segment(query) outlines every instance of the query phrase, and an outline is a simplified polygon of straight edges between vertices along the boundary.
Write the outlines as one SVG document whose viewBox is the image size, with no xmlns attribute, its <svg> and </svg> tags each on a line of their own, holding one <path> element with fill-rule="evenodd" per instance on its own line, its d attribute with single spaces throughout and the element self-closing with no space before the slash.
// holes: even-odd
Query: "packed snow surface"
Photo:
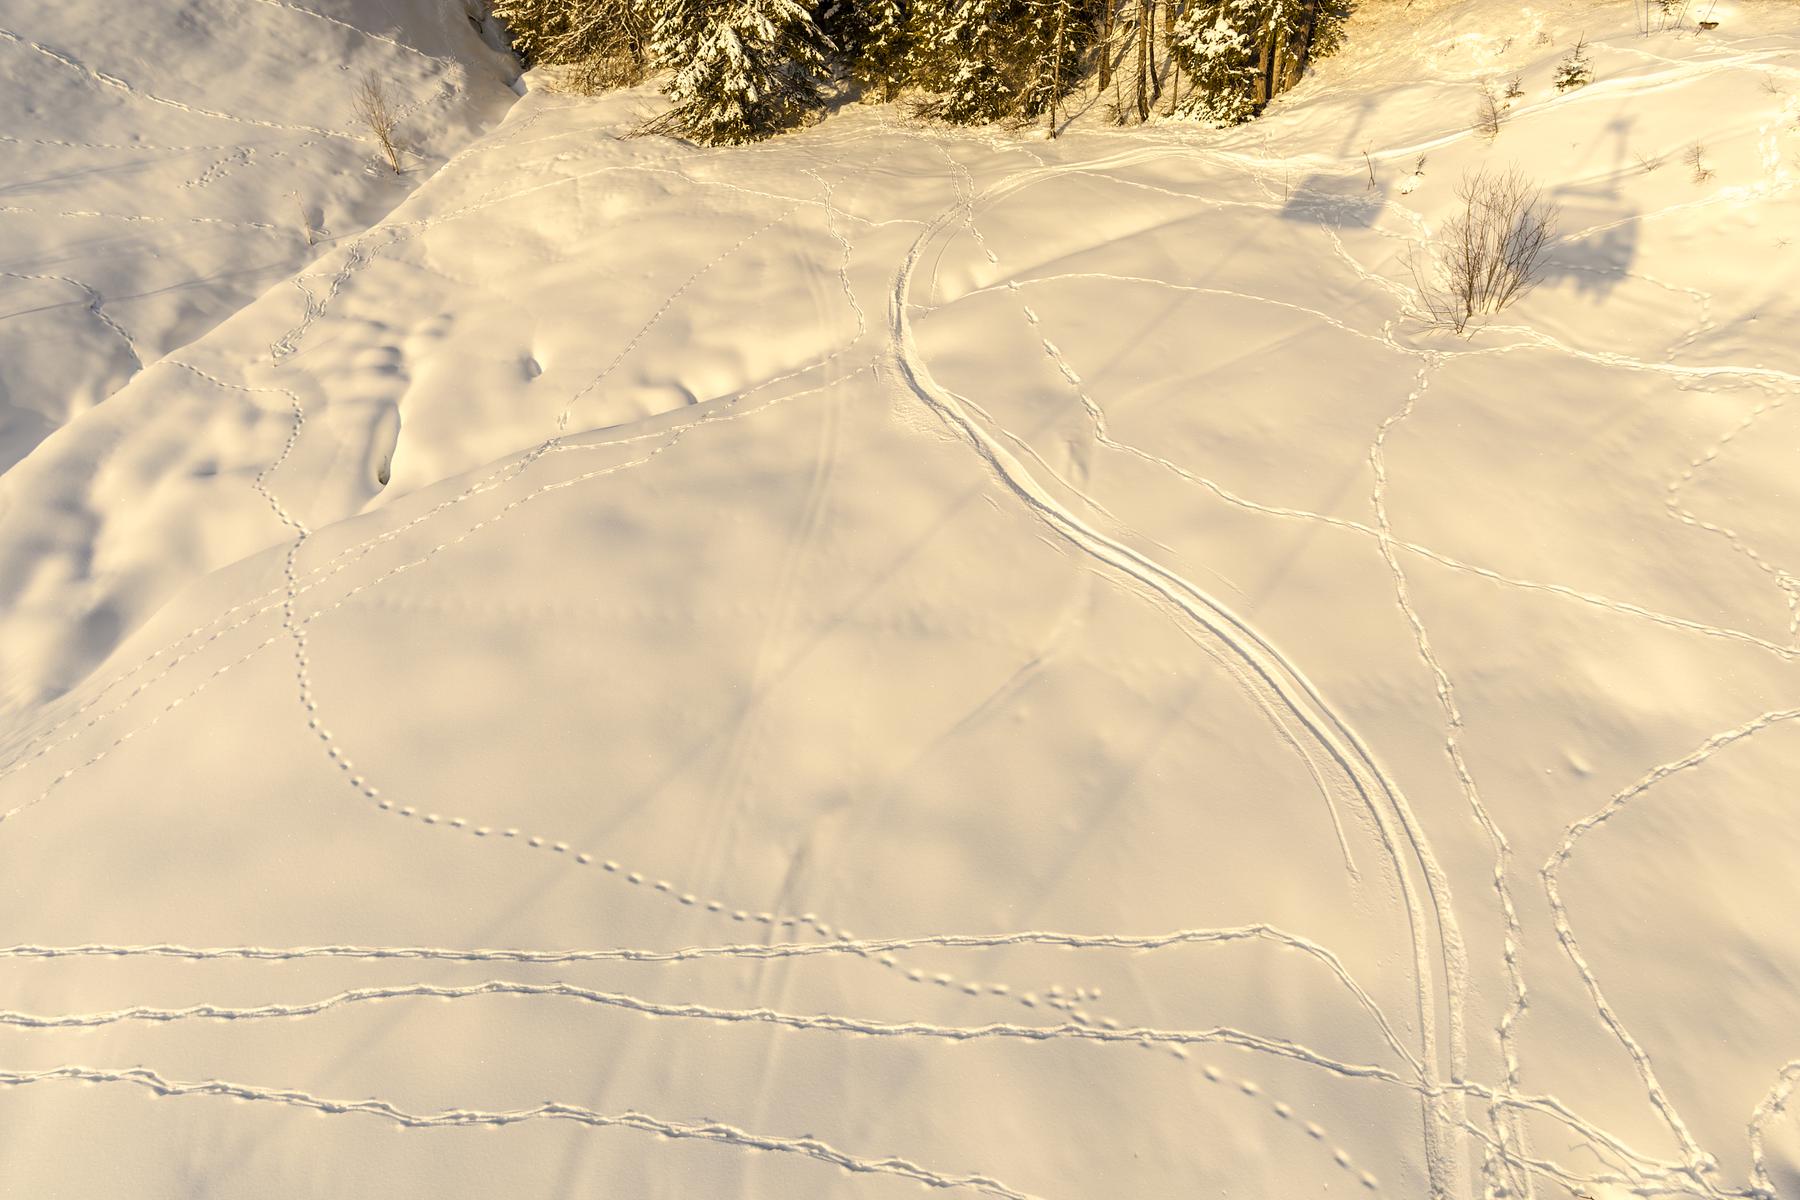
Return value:
<svg viewBox="0 0 1800 1200">
<path fill-rule="evenodd" d="M 660 103 L 649 89 L 590 100 L 525 87 L 452 2 L 153 0 L 128 6 L 0 0 L 6 169 L 0 191 L 0 913 L 0 1194 L 10 1197 L 913 1197 L 924 1186 L 998 1198 L 1800 1196 L 1800 806 L 1800 337 L 1800 8 L 1744 1 L 1647 37 L 1628 4 L 1366 3 L 1341 54 L 1250 126 L 1109 128 L 1096 102 L 1064 136 L 949 129 L 855 104 L 801 134 L 730 151 L 626 135 Z M 1465 171 L 1517 167 L 1561 210 L 1544 284 L 1461 338 L 1416 320 L 1411 262 L 1428 272 Z M 415 161 L 393 177 L 352 123 L 350 89 L 371 68 L 391 83 Z M 1519 76 L 1497 138 L 1472 132 L 1480 85 Z M 1596 80 L 1559 94 L 1556 64 L 1585 33 Z"/>
</svg>

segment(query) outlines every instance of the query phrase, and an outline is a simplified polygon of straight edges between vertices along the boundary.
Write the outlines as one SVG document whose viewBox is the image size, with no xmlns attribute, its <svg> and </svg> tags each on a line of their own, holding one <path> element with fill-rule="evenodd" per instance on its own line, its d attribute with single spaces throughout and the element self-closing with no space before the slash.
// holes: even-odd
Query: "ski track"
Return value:
<svg viewBox="0 0 1800 1200">
<path fill-rule="evenodd" d="M 1650 1058 L 1609 1004 L 1578 943 L 1558 883 L 1577 843 L 1658 783 L 1773 725 L 1800 718 L 1800 709 L 1770 710 L 1657 767 L 1569 829 L 1540 873 L 1559 942 L 1606 1028 L 1632 1058 L 1652 1106 L 1682 1148 L 1680 1163 L 1643 1155 L 1549 1097 L 1524 1095 L 1512 1026 L 1528 1005 L 1507 839 L 1485 807 L 1462 751 L 1463 715 L 1410 593 L 1399 551 L 1508 587 L 1536 591 L 1704 636 L 1731 639 L 1790 660 L 1800 653 L 1800 582 L 1728 527 L 1696 515 L 1681 494 L 1730 444 L 1800 387 L 1800 375 L 1737 365 L 1683 366 L 1674 360 L 1712 329 L 1711 293 L 1634 275 L 1697 300 L 1699 319 L 1659 364 L 1573 346 L 1528 327 L 1488 325 L 1520 341 L 1494 348 L 1420 352 L 1292 302 L 1162 280 L 1092 274 L 1010 278 L 969 294 L 1009 289 L 1051 364 L 1080 401 L 1098 445 L 1173 473 L 1231 505 L 1282 519 L 1315 522 L 1375 539 L 1443 714 L 1443 751 L 1492 850 L 1510 999 L 1496 1027 L 1505 1081 L 1491 1087 L 1466 1078 L 1461 1012 L 1468 968 L 1443 875 L 1397 786 L 1300 671 L 1245 622 L 1180 574 L 1083 522 L 1006 445 L 1014 445 L 1078 502 L 1117 525 L 1117 518 L 976 404 L 937 385 L 912 338 L 915 277 L 928 251 L 933 295 L 951 224 L 960 224 L 992 267 L 1000 263 L 975 222 L 976 209 L 1058 176 L 1089 172 L 1129 186 L 1168 190 L 1104 172 L 1182 150 L 1143 146 L 1087 163 L 1052 166 L 1028 147 L 993 139 L 991 149 L 1025 153 L 1037 163 L 978 192 L 970 169 L 934 139 L 952 172 L 956 201 L 923 228 L 894 277 L 885 353 L 843 373 L 834 362 L 866 341 L 871 327 L 849 278 L 855 249 L 842 224 L 867 221 L 834 205 L 835 183 L 811 169 L 819 199 L 784 196 L 648 164 L 619 164 L 485 197 L 449 213 L 375 227 L 348 244 L 322 298 L 299 275 L 301 318 L 269 350 L 279 366 L 373 256 L 432 227 L 536 190 L 619 170 L 656 171 L 790 205 L 691 274 L 558 415 L 553 435 L 410 520 L 303 571 L 300 560 L 312 532 L 270 485 L 302 438 L 307 413 L 293 390 L 231 382 L 180 360 L 161 361 L 218 389 L 284 398 L 293 420 L 286 441 L 250 484 L 292 538 L 283 556 L 283 584 L 217 614 L 110 679 L 0 767 L 1 781 L 126 711 L 180 666 L 274 611 L 281 626 L 24 802 L 0 813 L 0 825 L 49 797 L 60 784 L 148 729 L 227 672 L 283 639 L 293 649 L 298 701 L 327 758 L 375 809 L 496 842 L 514 841 L 731 920 L 818 935 L 820 942 L 553 951 L 348 946 L 18 945 L 0 949 L 11 960 L 157 957 L 278 963 L 312 958 L 561 964 L 596 961 L 675 962 L 724 957 L 764 960 L 846 955 L 873 960 L 909 981 L 1066 1013 L 1064 1024 L 963 1026 L 656 1002 L 564 982 L 413 983 L 351 989 L 308 1002 L 40 1014 L 0 1011 L 0 1024 L 29 1029 L 87 1028 L 115 1023 L 303 1019 L 365 1002 L 505 996 L 572 1000 L 656 1018 L 748 1023 L 872 1038 L 1096 1042 L 1166 1049 L 1183 1058 L 1191 1045 L 1222 1044 L 1294 1060 L 1341 1076 L 1403 1087 L 1419 1094 L 1432 1195 L 1459 1195 L 1456 1133 L 1480 1144 L 1490 1194 L 1531 1195 L 1531 1178 L 1650 1192 L 1776 1200 L 1764 1155 L 1764 1131 L 1800 1083 L 1800 1059 L 1786 1064 L 1746 1125 L 1753 1169 L 1749 1189 L 1727 1188 L 1657 1080 Z M 539 496 L 645 465 L 697 429 L 824 392 L 885 362 L 918 399 L 978 454 L 997 482 L 1058 537 L 1189 626 L 1190 638 L 1232 671 L 1314 776 L 1352 878 L 1359 878 L 1325 773 L 1303 742 L 1319 747 L 1369 810 L 1396 871 L 1411 926 L 1418 1005 L 1417 1054 L 1327 948 L 1265 925 L 1138 936 L 1039 932 L 863 939 L 816 916 L 735 908 L 552 838 L 396 803 L 360 773 L 319 715 L 306 636 L 310 623 L 476 534 Z M 1722 538 L 1772 579 L 1790 614 L 1783 641 L 1695 621 L 1561 585 L 1509 577 L 1398 538 L 1386 510 L 1388 435 L 1413 413 L 1436 366 L 1457 355 L 1506 353 L 1537 349 L 1616 369 L 1657 372 L 1680 385 L 1735 377 L 1769 394 L 1665 487 L 1669 516 Z M 1370 444 L 1375 524 L 1255 502 L 1168 460 L 1111 439 L 1103 409 L 1046 331 L 1024 288 L 1090 277 L 1274 305 L 1421 360 L 1415 387 Z M 838 280 L 857 326 L 851 342 L 786 374 L 714 402 L 675 428 L 575 445 L 566 440 L 573 411 L 713 267 L 806 207 L 818 207 L 841 252 Z M 1135 951 L 1260 939 L 1321 962 L 1376 1024 L 1405 1069 L 1341 1060 L 1287 1040 L 1231 1029 L 1177 1030 L 1124 1025 L 1079 1006 L 1099 993 L 1053 987 L 1043 995 L 903 966 L 906 950 L 1034 945 Z M 370 1114 L 406 1127 L 501 1126 L 551 1118 L 808 1157 L 853 1173 L 877 1173 L 1018 1200 L 1035 1199 L 981 1175 L 946 1175 L 898 1158 L 861 1158 L 812 1139 L 756 1135 L 722 1124 L 673 1122 L 552 1103 L 521 1111 L 409 1113 L 384 1100 L 339 1101 L 232 1082 L 171 1082 L 146 1069 L 112 1070 L 71 1065 L 41 1072 L 0 1072 L 0 1087 L 71 1081 L 134 1086 L 160 1097 L 224 1096 L 340 1114 Z M 548 455 L 641 444 L 649 448 L 620 462 L 537 485 L 425 551 L 303 612 L 300 599 L 409 531 L 518 480 Z M 1531 1155 L 1519 1119 L 1529 1113 L 1552 1119 L 1621 1165 L 1622 1174 L 1581 1174 Z M 223 120 L 340 139 L 356 135 L 212 112 L 148 92 L 3 28 L 0 38 L 144 101 Z M 1761 128 L 1766 195 L 1791 187 L 1774 137 L 1799 102 L 1794 98 Z M 4 274 L 72 286 L 138 362 L 135 343 L 91 287 L 67 276 Z M 170 147 L 231 151 L 182 186 L 201 187 L 255 156 L 252 147 Z M 1671 72 L 1609 82 L 1610 90 L 1639 95 L 1681 83 Z M 1397 295 L 1404 289 L 1365 270 L 1321 217 L 1336 254 L 1369 283 Z M 1461 131 L 1378 156 L 1399 161 L 1470 135 Z M 825 382 L 746 405 L 749 398 L 817 371 Z M 1640 221 L 1729 199 L 1733 189 L 1631 218 Z M 353 29 L 348 23 L 283 0 L 254 0 Z M 106 696 L 160 662 L 160 668 L 95 716 Z M 146 215 L 67 211 L 58 216 L 156 222 Z M 1486 1129 L 1461 1115 L 1460 1099 L 1486 1104 Z M 1448 1020 L 1450 1070 L 1439 1065 L 1439 1012 Z M 192 216 L 186 220 L 270 231 L 276 226 Z M 1599 85 L 1536 107 L 1601 98 Z M 8 142 L 150 150 L 7 136 Z M 1747 54 L 1711 64 L 1720 70 L 1768 61 Z M 439 63 L 444 61 L 383 35 L 356 31 Z M 1293 1120 L 1291 1105 L 1268 1102 L 1275 1118 Z M 1257 160 L 1237 156 L 1267 192 Z M 1241 1078 L 1236 1090 L 1259 1099 L 1259 1085 Z M 1202 1065 L 1207 1080 L 1229 1083 L 1216 1065 Z M 1613 227 L 1605 223 L 1569 235 L 1572 241 Z M 1347 1151 L 1332 1148 L 1338 1165 L 1353 1170 Z M 467 146 L 462 156 L 519 140 Z M 1309 1138 L 1325 1140 L 1317 1123 L 1302 1123 Z M 1318 194 L 1325 215 L 1339 199 Z"/>
<path fill-rule="evenodd" d="M 1420 1039 L 1430 1081 L 1421 1102 L 1427 1168 L 1433 1197 L 1454 1195 L 1458 1153 L 1447 1128 L 1457 1120 L 1456 1099 L 1439 1090 L 1436 982 L 1427 941 L 1427 919 L 1407 864 L 1409 853 L 1422 869 L 1449 998 L 1448 1013 L 1453 1077 L 1463 1078 L 1461 1039 L 1462 956 L 1448 897 L 1448 885 L 1395 783 L 1378 767 L 1361 739 L 1341 721 L 1301 673 L 1231 611 L 1182 576 L 1092 528 L 1057 500 L 953 394 L 936 383 L 917 349 L 912 331 L 913 283 L 922 259 L 948 228 L 974 209 L 971 201 L 945 210 L 915 242 L 896 274 L 890 298 L 890 337 L 895 368 L 915 398 L 976 452 L 998 483 L 1060 539 L 1115 572 L 1125 587 L 1165 607 L 1197 644 L 1211 643 L 1240 660 L 1247 676 L 1271 690 L 1271 701 L 1289 711 L 1300 728 L 1349 775 L 1377 825 L 1400 882 L 1411 928 Z M 985 204 L 1056 176 L 1128 164 L 1167 154 L 1166 148 L 1150 147 L 1064 168 L 1050 167 L 1011 174 L 982 193 Z"/>
<path fill-rule="evenodd" d="M 1249 683 L 1227 657 L 1209 651 L 1210 656 L 1230 673 L 1276 734 L 1304 763 L 1323 799 L 1351 880 L 1361 882 L 1329 786 L 1315 759 L 1307 753 L 1280 719 L 1262 692 Z M 974 215 L 975 184 L 971 172 L 940 141 L 933 143 L 957 176 L 963 227 L 991 265 L 998 266 L 1001 260 L 984 237 Z M 1055 481 L 1089 508 L 1109 520 L 1127 536 L 1136 536 L 1166 550 L 1162 545 L 1131 530 L 1102 504 L 1057 472 L 1025 440 L 1001 428 L 1000 433 L 1029 454 Z M 1098 440 L 1107 445 L 1103 415 L 1087 393 L 1080 377 L 1052 342 L 1043 336 L 1040 343 L 1064 380 L 1073 389 L 1094 421 Z M 1389 1044 L 1423 1076 L 1419 1061 L 1401 1045 L 1384 1018 L 1378 1016 Z M 1110 1018 L 1096 1019 L 1082 1010 L 1070 1008 L 1070 1015 L 1080 1024 L 1117 1028 L 1117 1022 Z M 1353 1159 L 1341 1146 L 1332 1146 L 1332 1160 L 1343 1170 L 1356 1171 Z M 1236 1088 L 1242 1096 L 1261 1099 L 1262 1087 L 1249 1079 L 1239 1079 Z M 1283 1120 L 1291 1118 L 1293 1107 L 1281 1099 L 1268 1100 L 1270 1111 Z M 1316 1141 L 1324 1141 L 1327 1133 L 1315 1122 L 1304 1122 L 1305 1134 Z M 1225 1078 L 1220 1069 L 1209 1063 L 1202 1067 L 1203 1077 L 1216 1084 Z M 1020 298 L 1021 313 L 1038 334 L 1039 316 Z M 1363 1186 L 1374 1191 L 1379 1185 L 1373 1173 L 1356 1172 Z M 973 409 L 992 426 L 992 419 L 964 396 L 956 398 Z M 934 260 L 932 291 L 936 292 L 936 273 L 943 257 L 942 249 Z M 1187 1058 L 1185 1047 L 1177 1046 L 1169 1048 L 1177 1058 Z M 1007 284 L 1018 295 L 1017 279 L 1008 279 Z M 1040 158 L 1036 160 L 1041 171 L 1048 167 Z M 912 306 L 923 312 L 932 311 L 928 306 Z M 1155 1048 L 1156 1042 L 1145 1042 L 1145 1049 Z"/>
</svg>

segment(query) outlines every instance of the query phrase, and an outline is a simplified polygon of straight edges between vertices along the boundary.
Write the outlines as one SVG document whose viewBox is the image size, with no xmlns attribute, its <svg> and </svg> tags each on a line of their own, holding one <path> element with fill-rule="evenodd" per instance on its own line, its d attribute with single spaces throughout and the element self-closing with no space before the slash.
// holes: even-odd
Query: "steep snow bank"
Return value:
<svg viewBox="0 0 1800 1200">
<path fill-rule="evenodd" d="M 322 8 L 278 0 L 137 3 L 121 6 L 23 0 L 0 13 L 0 127 L 6 165 L 0 194 L 0 471 L 72 417 L 98 403 L 133 376 L 384 213 L 505 108 L 513 65 L 475 35 L 457 0 L 328 0 Z M 380 168 L 350 106 L 353 87 L 366 71 L 380 77 L 391 93 L 409 155 L 404 177 Z"/>
</svg>

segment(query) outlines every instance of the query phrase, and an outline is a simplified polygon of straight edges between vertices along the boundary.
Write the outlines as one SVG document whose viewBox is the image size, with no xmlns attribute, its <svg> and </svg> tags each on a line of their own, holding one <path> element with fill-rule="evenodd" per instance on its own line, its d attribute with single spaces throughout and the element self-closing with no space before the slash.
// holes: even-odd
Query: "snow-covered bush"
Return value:
<svg viewBox="0 0 1800 1200">
<path fill-rule="evenodd" d="M 1439 235 L 1445 261 L 1435 270 L 1422 265 L 1416 257 L 1409 261 L 1422 310 L 1428 322 L 1463 332 L 1473 316 L 1500 311 L 1541 280 L 1544 255 L 1555 230 L 1556 208 L 1515 169 L 1500 174 L 1479 170 L 1462 178 L 1457 193 L 1465 208 L 1447 222 Z"/>
<path fill-rule="evenodd" d="M 654 30 L 652 52 L 657 65 L 672 70 L 665 87 L 673 107 L 646 127 L 647 131 L 678 133 L 706 144 L 740 144 L 761 139 L 795 126 L 822 107 L 829 42 L 815 22 L 810 7 L 799 0 L 665 0 Z"/>
<path fill-rule="evenodd" d="M 1555 86 L 1561 91 L 1568 91 L 1585 85 L 1593 81 L 1593 68 L 1586 52 L 1585 39 L 1581 38 L 1560 62 L 1554 77 Z"/>
</svg>

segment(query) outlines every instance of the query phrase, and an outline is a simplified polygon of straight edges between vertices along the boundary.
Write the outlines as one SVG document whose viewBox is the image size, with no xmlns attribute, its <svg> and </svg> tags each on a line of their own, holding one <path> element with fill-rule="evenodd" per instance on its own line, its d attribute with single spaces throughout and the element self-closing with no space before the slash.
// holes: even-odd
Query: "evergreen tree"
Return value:
<svg viewBox="0 0 1800 1200">
<path fill-rule="evenodd" d="M 861 16 L 854 39 L 847 44 L 840 42 L 840 50 L 850 62 L 852 76 L 883 100 L 892 101 L 912 77 L 913 33 L 908 6 L 903 0 L 860 0 L 856 3 L 844 0 L 845 6 L 855 9 Z"/>
<path fill-rule="evenodd" d="M 925 111 L 956 123 L 970 124 L 1006 119 L 1031 120 L 1045 113 L 1054 92 L 1066 92 L 1078 77 L 1081 56 L 1092 39 L 1092 14 L 1087 4 L 1065 7 L 1052 0 L 917 0 L 913 13 L 915 31 L 911 63 L 914 80 L 938 97 Z"/>
<path fill-rule="evenodd" d="M 1584 37 L 1579 39 L 1573 48 L 1559 63 L 1554 79 L 1555 85 L 1560 92 L 1584 86 L 1593 80 L 1592 64 L 1587 55 Z"/>
<path fill-rule="evenodd" d="M 1192 0 L 1176 27 L 1172 48 L 1180 67 L 1193 80 L 1194 92 L 1184 107 L 1186 113 L 1223 124 L 1239 123 L 1260 113 L 1270 100 L 1299 81 L 1310 58 L 1333 52 L 1340 42 L 1343 23 L 1351 10 L 1349 0 Z"/>
<path fill-rule="evenodd" d="M 673 108 L 650 125 L 652 131 L 676 131 L 705 144 L 739 144 L 759 140 L 796 125 L 821 106 L 828 42 L 801 0 L 728 0 L 722 3 L 699 0 L 664 0 L 652 42 L 656 62 L 674 71 L 665 86 Z"/>
<path fill-rule="evenodd" d="M 695 58 L 700 38 L 705 28 L 708 5 L 704 0 L 653 0 L 654 18 L 650 43 L 650 57 L 658 70 L 678 71 Z"/>
<path fill-rule="evenodd" d="M 1185 115 L 1219 125 L 1238 125 L 1254 116 L 1255 56 L 1250 38 L 1238 22 L 1242 15 L 1235 0 L 1192 0 L 1177 24 L 1170 48 L 1178 67 L 1189 78 L 1191 91 L 1179 110 Z"/>
</svg>

